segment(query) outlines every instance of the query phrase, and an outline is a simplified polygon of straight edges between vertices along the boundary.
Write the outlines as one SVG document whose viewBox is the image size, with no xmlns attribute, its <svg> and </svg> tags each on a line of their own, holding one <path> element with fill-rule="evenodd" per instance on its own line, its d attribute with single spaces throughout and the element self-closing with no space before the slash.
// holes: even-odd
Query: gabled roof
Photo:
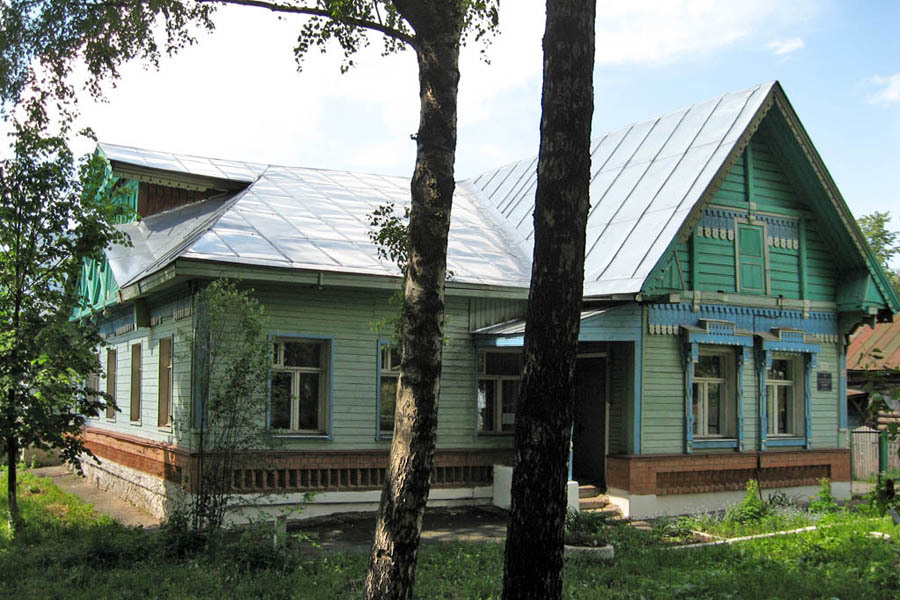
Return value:
<svg viewBox="0 0 900 600">
<path fill-rule="evenodd" d="M 845 204 L 777 81 L 699 103 L 666 115 L 599 136 L 592 145 L 591 207 L 587 227 L 584 291 L 586 298 L 639 293 L 678 239 L 687 237 L 754 133 L 771 111 L 785 154 L 785 159 L 798 166 L 795 175 L 827 225 L 853 271 L 871 275 L 880 293 L 895 312 L 900 305 Z M 154 216 L 122 227 L 133 237 L 134 249 L 114 249 L 109 256 L 120 289 L 181 258 L 284 268 L 375 275 L 399 276 L 395 266 L 379 260 L 370 238 L 369 214 L 389 201 L 401 209 L 409 204 L 409 180 L 405 178 L 217 160 L 100 144 L 117 175 L 198 188 L 222 190 L 222 196 Z M 457 183 L 448 249 L 448 270 L 458 282 L 527 288 L 530 279 L 537 159 L 532 157 Z"/>
<path fill-rule="evenodd" d="M 777 84 L 772 82 L 741 91 L 724 95 L 654 119 L 634 124 L 599 137 L 592 146 L 591 203 L 587 226 L 584 293 L 589 296 L 640 292 L 648 276 L 693 211 L 732 155 L 741 151 L 748 135 L 771 102 L 770 93 Z M 538 162 L 536 157 L 481 174 L 468 182 L 510 222 L 528 243 L 524 250 L 530 254 L 533 241 L 533 214 Z"/>
</svg>

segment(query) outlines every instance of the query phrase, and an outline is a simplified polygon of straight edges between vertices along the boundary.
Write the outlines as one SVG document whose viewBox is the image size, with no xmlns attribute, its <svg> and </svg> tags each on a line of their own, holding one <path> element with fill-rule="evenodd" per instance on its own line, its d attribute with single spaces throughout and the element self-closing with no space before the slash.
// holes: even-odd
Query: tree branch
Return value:
<svg viewBox="0 0 900 600">
<path fill-rule="evenodd" d="M 198 0 L 198 3 L 210 3 L 214 4 L 247 6 L 267 9 L 273 12 L 283 13 L 302 14 L 335 20 L 347 25 L 367 29 L 378 32 L 388 37 L 404 42 L 414 49 L 416 48 L 416 41 L 415 37 L 393 28 L 384 25 L 378 22 L 348 17 L 336 18 L 326 9 L 304 6 L 295 6 L 260 0 Z"/>
</svg>

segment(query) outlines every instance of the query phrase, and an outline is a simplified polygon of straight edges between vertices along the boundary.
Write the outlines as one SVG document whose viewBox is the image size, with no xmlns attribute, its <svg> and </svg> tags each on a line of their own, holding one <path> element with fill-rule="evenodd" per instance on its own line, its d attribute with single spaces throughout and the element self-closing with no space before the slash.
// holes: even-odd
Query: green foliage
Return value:
<svg viewBox="0 0 900 600">
<path fill-rule="evenodd" d="M 263 306 L 252 296 L 252 290 L 240 289 L 235 281 L 217 279 L 197 295 L 197 335 L 192 340 L 190 331 L 183 334 L 190 340 L 196 358 L 196 414 L 191 415 L 187 406 L 175 419 L 174 425 L 181 439 L 190 439 L 193 428 L 198 429 L 193 442 L 197 451 L 198 478 L 189 508 L 191 529 L 209 533 L 223 526 L 227 510 L 238 500 L 234 491 L 233 472 L 251 458 L 250 451 L 271 448 L 273 441 L 265 424 L 266 404 L 265 388 L 271 363 L 271 345 L 267 339 Z"/>
<path fill-rule="evenodd" d="M 842 509 L 838 504 L 836 498 L 832 495 L 831 481 L 826 478 L 819 479 L 820 488 L 818 494 L 811 500 L 809 508 L 810 512 L 817 513 L 834 513 Z"/>
<path fill-rule="evenodd" d="M 23 490 L 36 486 L 41 492 L 22 497 L 23 508 L 36 525 L 27 538 L 14 541 L 0 536 L 0 581 L 4 581 L 4 595 L 22 600 L 55 597 L 94 599 L 99 598 L 352 598 L 361 596 L 367 559 L 365 551 L 325 552 L 306 546 L 288 546 L 291 555 L 282 561 L 268 543 L 264 525 L 248 533 L 227 531 L 217 547 L 178 557 L 166 552 L 163 531 L 129 529 L 95 516 L 90 507 L 65 498 L 50 482 L 24 473 L 20 484 Z M 698 599 L 849 598 L 895 599 L 900 591 L 900 576 L 895 565 L 899 555 L 895 543 L 866 534 L 874 530 L 896 536 L 899 530 L 887 519 L 874 521 L 847 514 L 842 521 L 817 531 L 694 550 L 672 550 L 655 543 L 652 534 L 627 526 L 609 526 L 610 538 L 617 550 L 614 567 L 567 560 L 564 583 L 564 597 L 577 599 L 666 598 Z M 416 596 L 422 598 L 464 599 L 500 597 L 504 546 L 494 543 L 469 544 L 441 543 L 423 545 L 418 563 Z M 0 505 L 6 499 L 0 490 Z"/>
<path fill-rule="evenodd" d="M 124 238 L 111 225 L 124 209 L 106 201 L 100 190 L 105 181 L 104 166 L 98 157 L 84 158 L 78 166 L 68 148 L 66 123 L 58 132 L 50 132 L 42 96 L 28 99 L 12 122 L 12 155 L 0 161 L 0 292 L 0 437 L 6 450 L 13 454 L 28 446 L 59 449 L 63 458 L 79 468 L 79 455 L 85 451 L 77 435 L 87 415 L 96 415 L 105 404 L 105 394 L 88 386 L 88 376 L 102 371 L 96 351 L 103 343 L 94 324 L 88 320 L 69 320 L 78 303 L 78 278 L 83 260 L 98 258 L 105 247 Z M 10 502 L 11 519 L 17 520 L 17 504 L 14 497 Z"/>
<path fill-rule="evenodd" d="M 596 547 L 606 546 L 609 528 L 606 517 L 598 513 L 569 510 L 566 515 L 565 526 L 565 543 L 569 545 Z"/>
<path fill-rule="evenodd" d="M 378 257 L 396 264 L 405 277 L 408 261 L 408 234 L 409 206 L 405 207 L 402 216 L 398 214 L 395 203 L 391 201 L 377 207 L 369 216 L 369 223 L 370 227 L 369 238 L 375 244 Z"/>
<path fill-rule="evenodd" d="M 890 219 L 890 212 L 877 212 L 859 217 L 858 223 L 867 240 L 869 245 L 891 282 L 895 290 L 900 294 L 900 273 L 893 270 L 890 266 L 891 261 L 900 255 L 900 232 L 887 230 Z"/>
<path fill-rule="evenodd" d="M 750 479 L 746 485 L 746 492 L 742 501 L 738 504 L 728 508 L 725 513 L 724 522 L 727 524 L 744 524 L 753 521 L 759 521 L 771 513 L 771 507 L 763 501 L 760 495 L 758 484 L 756 480 Z"/>
</svg>

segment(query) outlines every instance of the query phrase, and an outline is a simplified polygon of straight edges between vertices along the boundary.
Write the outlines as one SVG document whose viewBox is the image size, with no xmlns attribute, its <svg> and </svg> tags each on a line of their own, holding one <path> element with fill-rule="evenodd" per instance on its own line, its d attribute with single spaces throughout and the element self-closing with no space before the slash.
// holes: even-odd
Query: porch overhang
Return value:
<svg viewBox="0 0 900 600">
<path fill-rule="evenodd" d="M 524 336 L 526 324 L 525 319 L 516 319 L 478 329 L 472 332 L 475 346 L 480 348 L 491 347 L 524 347 Z M 599 309 L 594 309 L 581 312 L 580 320 L 582 324 L 586 321 L 608 313 L 613 307 Z M 579 334 L 578 342 L 613 341 L 613 337 L 600 339 L 593 330 L 588 332 L 581 330 Z"/>
</svg>

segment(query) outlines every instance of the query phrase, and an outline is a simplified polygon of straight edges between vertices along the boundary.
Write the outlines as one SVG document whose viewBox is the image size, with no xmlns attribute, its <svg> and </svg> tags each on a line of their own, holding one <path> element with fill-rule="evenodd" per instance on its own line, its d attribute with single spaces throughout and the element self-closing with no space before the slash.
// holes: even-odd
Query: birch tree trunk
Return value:
<svg viewBox="0 0 900 600">
<path fill-rule="evenodd" d="M 447 242 L 454 189 L 459 45 L 462 26 L 462 13 L 457 1 L 426 2 L 398 0 L 394 3 L 415 30 L 420 89 L 420 121 L 417 139 L 417 158 L 411 185 L 412 204 L 409 222 L 409 257 L 402 314 L 402 357 L 394 429 L 386 480 L 383 490 L 366 582 L 366 598 L 411 598 L 423 515 L 428 494 L 434 458 L 443 335 Z"/>
<path fill-rule="evenodd" d="M 562 596 L 562 577 L 567 468 L 574 401 L 574 375 L 583 290 L 585 231 L 589 201 L 590 159 L 590 133 L 593 108 L 593 77 L 595 0 L 548 0 L 545 32 L 541 130 L 534 223 L 535 238 L 532 276 L 526 319 L 523 378 L 516 413 L 516 457 L 506 546 L 503 599 L 550 599 Z"/>
</svg>

